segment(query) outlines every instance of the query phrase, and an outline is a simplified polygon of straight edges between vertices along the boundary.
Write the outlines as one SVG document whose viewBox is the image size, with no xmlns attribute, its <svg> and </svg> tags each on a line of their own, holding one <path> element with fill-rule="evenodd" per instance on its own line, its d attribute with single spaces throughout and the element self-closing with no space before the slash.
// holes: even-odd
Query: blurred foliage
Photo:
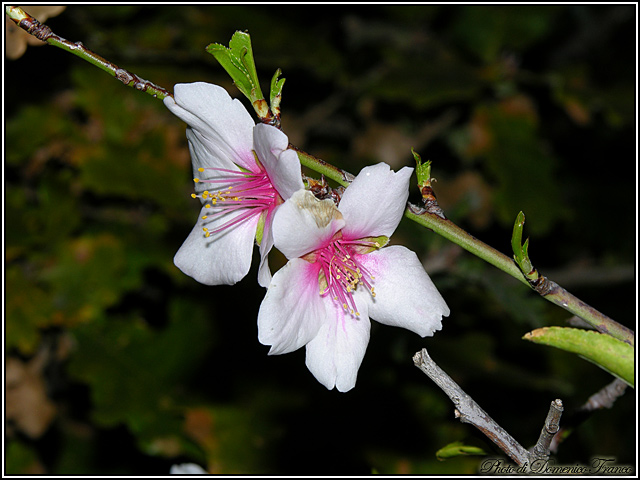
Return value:
<svg viewBox="0 0 640 480">
<path fill-rule="evenodd" d="M 526 448 L 536 443 L 550 400 L 562 398 L 568 414 L 613 379 L 609 374 L 567 352 L 529 344 L 520 337 L 533 328 L 564 324 L 569 315 L 498 271 L 411 222 L 403 222 L 392 240 L 416 250 L 453 311 L 440 333 L 424 340 L 409 332 L 375 325 L 355 390 L 345 394 L 325 390 L 305 368 L 303 351 L 272 358 L 257 340 L 256 315 L 264 292 L 256 283 L 257 267 L 234 288 L 201 286 L 175 269 L 171 260 L 199 213 L 191 198 L 191 169 L 183 124 L 154 99 L 126 87 L 76 57 L 52 47 L 28 49 L 20 59 L 5 64 L 5 345 L 7 356 L 33 366 L 7 384 L 7 401 L 28 406 L 34 395 L 29 382 L 37 376 L 56 412 L 51 420 L 34 407 L 32 414 L 47 431 L 35 434 L 7 407 L 6 474 L 165 475 L 173 463 L 196 462 L 213 473 L 321 474 L 476 473 L 481 456 L 437 460 L 436 451 L 458 441 L 494 455 L 501 453 L 472 427 L 455 421 L 450 400 L 412 365 L 411 356 L 423 346 L 470 395 Z M 283 69 L 282 126 L 294 145 L 356 174 L 366 164 L 384 161 L 396 168 L 413 165 L 411 147 L 433 163 L 434 189 L 448 217 L 508 255 L 512 224 L 520 209 L 526 213 L 531 258 L 538 270 L 619 322 L 634 328 L 635 311 L 635 73 L 635 9 L 633 5 L 254 6 L 150 5 L 72 5 L 47 23 L 55 32 L 164 87 L 197 80 L 218 83 L 238 95 L 223 70 L 204 49 L 212 42 L 227 44 L 235 30 L 249 30 L 263 89 L 278 66 Z M 629 392 L 610 410 L 597 412 L 560 445 L 557 463 L 587 463 L 594 454 L 632 464 L 636 456 L 634 392 Z"/>
</svg>

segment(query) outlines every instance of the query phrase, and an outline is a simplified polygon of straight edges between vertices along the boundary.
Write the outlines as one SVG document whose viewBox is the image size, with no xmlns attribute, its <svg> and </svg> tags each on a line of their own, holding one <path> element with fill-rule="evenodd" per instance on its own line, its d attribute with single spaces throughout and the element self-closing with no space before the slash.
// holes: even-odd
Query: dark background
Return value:
<svg viewBox="0 0 640 480">
<path fill-rule="evenodd" d="M 163 475 L 174 463 L 196 462 L 212 473 L 259 473 L 264 474 L 475 473 L 482 456 L 437 460 L 434 452 L 455 440 L 481 447 L 492 457 L 501 453 L 472 427 L 455 421 L 451 402 L 412 363 L 412 355 L 423 347 L 493 418 L 527 448 L 536 442 L 551 400 L 561 397 L 567 410 L 564 420 L 613 377 L 578 356 L 521 340 L 525 333 L 541 326 L 565 325 L 570 314 L 538 297 L 519 282 L 405 218 L 392 240 L 416 251 L 452 310 L 441 332 L 430 338 L 373 323 L 371 339 L 355 389 L 345 394 L 324 389 L 304 367 L 304 350 L 271 358 L 257 339 L 256 315 L 264 292 L 256 283 L 257 264 L 237 286 L 205 287 L 175 269 L 171 259 L 192 227 L 200 207 L 191 198 L 191 170 L 183 124 L 157 100 L 127 87 L 75 56 L 51 46 L 31 47 L 18 60 L 5 60 L 5 408 L 6 474 Z M 249 30 L 264 92 L 276 68 L 283 69 L 282 127 L 296 146 L 355 174 L 367 164 L 385 161 L 395 169 L 413 165 L 410 147 L 432 161 L 435 192 L 448 217 L 479 238 L 510 256 L 510 235 L 517 212 L 524 211 L 532 261 L 541 272 L 622 324 L 635 328 L 636 197 L 635 120 L 636 29 L 634 5 L 482 6 L 160 6 L 71 6 L 46 22 L 55 32 L 168 89 L 177 83 L 205 81 L 222 85 L 234 96 L 239 95 L 224 71 L 204 49 L 211 42 L 227 44 L 235 30 Z M 561 464 L 587 463 L 595 455 L 634 465 L 636 457 L 636 392 L 631 389 L 612 408 L 596 412 L 563 442 L 555 458 Z M 384 192 L 372 192 L 372 201 L 384 201 Z M 273 271 L 284 260 L 273 255 Z"/>
</svg>

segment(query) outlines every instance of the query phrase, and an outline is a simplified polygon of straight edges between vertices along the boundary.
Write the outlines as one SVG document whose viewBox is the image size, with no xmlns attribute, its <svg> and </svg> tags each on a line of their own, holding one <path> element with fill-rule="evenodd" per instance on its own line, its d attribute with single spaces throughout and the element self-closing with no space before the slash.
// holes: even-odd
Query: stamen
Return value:
<svg viewBox="0 0 640 480">
<path fill-rule="evenodd" d="M 206 183 L 217 187 L 202 191 L 200 194 L 192 193 L 190 197 L 202 199 L 205 209 L 210 209 L 213 213 L 202 216 L 203 220 L 213 221 L 235 211 L 243 211 L 240 215 L 218 226 L 214 229 L 203 228 L 205 238 L 232 227 L 251 217 L 262 214 L 262 212 L 273 207 L 279 196 L 266 173 L 262 168 L 257 172 L 201 167 L 198 172 L 212 171 L 211 178 L 194 178 L 195 183 Z"/>
<path fill-rule="evenodd" d="M 361 285 L 365 288 L 375 297 L 373 284 L 374 277 L 357 259 L 354 255 L 353 247 L 358 246 L 371 247 L 376 246 L 375 242 L 359 240 L 352 240 L 336 239 L 329 245 L 321 249 L 317 253 L 316 260 L 322 264 L 320 275 L 324 277 L 323 286 L 319 292 L 321 296 L 329 295 L 347 312 L 356 317 L 360 316 L 353 296 L 353 292 Z"/>
</svg>

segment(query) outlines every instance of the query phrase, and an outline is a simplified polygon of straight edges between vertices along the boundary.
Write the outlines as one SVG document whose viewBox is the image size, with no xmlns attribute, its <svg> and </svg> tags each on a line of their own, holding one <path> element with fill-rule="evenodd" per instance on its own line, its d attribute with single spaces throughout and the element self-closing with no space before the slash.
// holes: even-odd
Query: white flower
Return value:
<svg viewBox="0 0 640 480">
<path fill-rule="evenodd" d="M 267 287 L 271 277 L 266 257 L 273 245 L 271 226 L 273 215 L 281 203 L 303 186 L 300 165 L 296 152 L 287 149 L 289 143 L 286 135 L 276 128 L 265 124 L 256 124 L 239 100 L 232 99 L 222 87 L 206 83 L 176 84 L 173 97 L 165 97 L 164 104 L 177 116 L 188 124 L 187 135 L 192 160 L 196 193 L 191 196 L 201 199 L 203 206 L 197 223 L 175 256 L 173 263 L 186 274 L 206 285 L 234 284 L 243 278 L 250 268 L 255 239 L 260 245 L 261 260 L 258 278 L 260 285 Z"/>
<path fill-rule="evenodd" d="M 352 389 L 369 340 L 370 317 L 384 324 L 406 328 L 422 336 L 430 336 L 441 327 L 441 317 L 449 315 L 449 309 L 414 253 L 403 246 L 391 246 L 383 248 L 401 220 L 408 197 L 408 187 L 412 169 L 405 167 L 396 174 L 384 163 L 363 169 L 344 193 L 338 207 L 330 200 L 319 201 L 308 191 L 300 190 L 281 206 L 274 218 L 273 231 L 275 246 L 290 260 L 273 278 L 260 308 L 258 319 L 259 342 L 271 346 L 270 355 L 289 353 L 306 345 L 306 365 L 319 382 L 329 389 L 334 387 L 343 392 Z"/>
</svg>

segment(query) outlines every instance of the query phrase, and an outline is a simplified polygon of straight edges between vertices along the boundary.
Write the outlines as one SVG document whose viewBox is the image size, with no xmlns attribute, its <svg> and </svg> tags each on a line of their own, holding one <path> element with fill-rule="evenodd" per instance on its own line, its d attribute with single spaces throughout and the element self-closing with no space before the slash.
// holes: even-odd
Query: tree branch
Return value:
<svg viewBox="0 0 640 480">
<path fill-rule="evenodd" d="M 481 431 L 514 461 L 517 465 L 521 466 L 529 462 L 530 453 L 523 447 L 505 430 L 501 427 L 468 395 L 463 391 L 459 385 L 430 358 L 425 348 L 414 355 L 413 360 L 415 365 L 421 370 L 449 396 L 455 406 L 455 415 L 461 422 L 472 424 Z"/>
<path fill-rule="evenodd" d="M 557 399 L 552 402 L 539 438 L 535 446 L 529 452 L 521 445 L 505 430 L 501 427 L 445 372 L 434 362 L 428 354 L 427 350 L 423 349 L 414 355 L 413 360 L 415 365 L 443 390 L 455 405 L 455 417 L 478 428 L 484 435 L 492 441 L 515 462 L 518 466 L 531 465 L 537 460 L 549 460 L 552 442 L 560 429 L 560 420 L 563 410 L 562 400 Z"/>
<path fill-rule="evenodd" d="M 522 235 L 525 219 L 523 212 L 519 212 L 515 222 L 512 237 L 512 247 L 514 254 L 514 262 L 521 272 L 523 277 L 536 292 L 551 302 L 562 307 L 583 319 L 601 333 L 606 333 L 633 346 L 634 342 L 634 333 L 626 327 L 619 324 L 574 296 L 554 282 L 540 274 L 532 264 L 528 254 L 529 239 L 522 243 Z"/>
<path fill-rule="evenodd" d="M 147 93 L 155 98 L 163 99 L 168 96 L 172 96 L 172 94 L 163 88 L 132 73 L 120 67 L 89 50 L 80 42 L 71 42 L 53 33 L 50 27 L 40 22 L 19 7 L 13 6 L 6 6 L 5 11 L 7 16 L 26 32 L 47 43 L 67 51 L 87 61 L 93 65 L 110 74 L 125 85 Z"/>
</svg>

